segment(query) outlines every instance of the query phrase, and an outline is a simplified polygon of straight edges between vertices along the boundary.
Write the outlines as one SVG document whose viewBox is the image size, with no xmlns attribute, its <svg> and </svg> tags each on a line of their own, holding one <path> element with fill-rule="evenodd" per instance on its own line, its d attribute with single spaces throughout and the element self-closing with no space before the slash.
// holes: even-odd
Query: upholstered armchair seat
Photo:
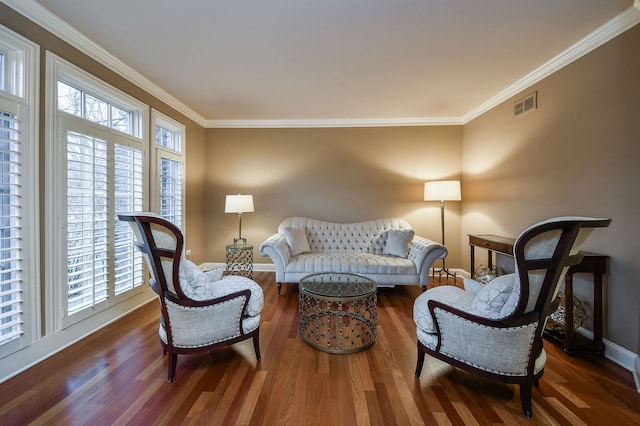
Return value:
<svg viewBox="0 0 640 426">
<path fill-rule="evenodd" d="M 440 343 L 439 352 L 471 367 L 491 373 L 505 375 L 526 376 L 529 359 L 528 350 L 532 344 L 538 324 L 537 322 L 508 327 L 491 320 L 495 313 L 488 311 L 483 312 L 473 308 L 477 296 L 455 286 L 440 286 L 427 291 L 417 298 L 414 304 L 414 320 L 416 324 L 417 338 L 422 345 L 435 351 Z M 538 373 L 544 366 L 547 354 L 542 350 L 535 363 L 534 373 Z M 428 307 L 430 299 L 434 301 L 434 316 Z M 476 315 L 469 315 L 472 311 Z"/>
<path fill-rule="evenodd" d="M 416 377 L 420 376 L 426 354 L 469 372 L 495 380 L 519 385 L 522 408 L 526 417 L 532 418 L 532 387 L 543 375 L 546 356 L 543 346 L 542 335 L 547 318 L 559 305 L 558 291 L 568 268 L 581 260 L 580 248 L 593 228 L 609 226 L 610 219 L 575 217 L 552 218 L 529 227 L 519 236 L 514 245 L 515 272 L 498 277 L 486 285 L 466 279 L 464 289 L 453 286 L 440 286 L 428 290 L 415 299 L 413 317 L 416 324 L 418 355 Z"/>
<path fill-rule="evenodd" d="M 167 220 L 152 212 L 121 214 L 118 218 L 129 223 L 135 236 L 135 245 L 143 254 L 150 271 L 152 288 L 158 293 L 162 315 L 159 327 L 160 344 L 169 355 L 167 382 L 172 382 L 175 375 L 178 354 L 189 354 L 212 351 L 252 337 L 256 358 L 260 361 L 259 340 L 260 314 L 264 305 L 263 289 L 250 278 L 235 276 L 223 276 L 221 269 L 204 272 L 192 262 L 182 257 L 184 241 L 180 229 Z"/>
<path fill-rule="evenodd" d="M 211 299 L 203 300 L 207 305 L 201 306 L 185 306 L 167 300 L 168 315 L 171 319 L 172 339 L 171 345 L 175 348 L 202 348 L 247 335 L 257 330 L 260 325 L 260 314 L 264 301 L 260 287 L 253 281 L 243 277 L 227 276 L 219 280 L 216 291 L 219 295 Z M 160 323 L 159 334 L 162 343 L 169 344 L 165 326 Z M 252 292 L 248 303 L 244 294 L 229 299 L 227 295 L 242 292 L 242 290 L 248 290 Z M 255 299 L 252 305 L 251 298 Z M 243 312 L 246 303 L 247 309 Z M 256 286 L 260 291 L 254 290 Z M 225 287 L 229 284 L 229 288 Z"/>
</svg>

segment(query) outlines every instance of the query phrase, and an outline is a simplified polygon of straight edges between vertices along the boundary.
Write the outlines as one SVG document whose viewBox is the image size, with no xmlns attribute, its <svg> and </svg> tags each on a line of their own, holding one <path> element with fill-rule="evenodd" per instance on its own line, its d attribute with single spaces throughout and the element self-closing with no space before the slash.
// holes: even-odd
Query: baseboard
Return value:
<svg viewBox="0 0 640 426">
<path fill-rule="evenodd" d="M 636 383 L 636 387 L 640 393 L 640 360 L 639 355 L 632 352 L 610 341 L 603 339 L 603 343 L 605 344 L 605 357 L 615 363 L 631 372 L 634 376 Z M 593 340 L 593 333 L 585 328 L 580 327 L 575 330 L 579 334 L 590 340 Z"/>
<path fill-rule="evenodd" d="M 261 263 L 253 263 L 253 270 L 263 272 L 261 271 L 271 272 L 275 271 L 275 265 L 271 264 Z M 223 263 L 210 262 L 206 262 L 199 265 L 200 268 L 205 271 L 217 268 L 221 268 L 225 269 L 227 264 Z"/>
<path fill-rule="evenodd" d="M 640 393 L 640 356 L 636 356 L 635 363 L 635 368 L 633 373 L 636 386 L 637 392 Z"/>
</svg>

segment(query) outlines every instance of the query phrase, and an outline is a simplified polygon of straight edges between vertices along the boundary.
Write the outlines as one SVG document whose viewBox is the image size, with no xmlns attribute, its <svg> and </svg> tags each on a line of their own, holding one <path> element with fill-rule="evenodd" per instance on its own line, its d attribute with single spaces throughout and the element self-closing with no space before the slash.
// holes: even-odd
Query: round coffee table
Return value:
<svg viewBox="0 0 640 426">
<path fill-rule="evenodd" d="M 315 348 L 322 351 L 341 354 L 355 352 L 368 348 L 377 340 L 377 287 L 375 281 L 364 276 L 347 273 L 318 273 L 303 277 L 299 282 L 299 312 L 300 316 L 299 333 L 303 341 Z"/>
</svg>

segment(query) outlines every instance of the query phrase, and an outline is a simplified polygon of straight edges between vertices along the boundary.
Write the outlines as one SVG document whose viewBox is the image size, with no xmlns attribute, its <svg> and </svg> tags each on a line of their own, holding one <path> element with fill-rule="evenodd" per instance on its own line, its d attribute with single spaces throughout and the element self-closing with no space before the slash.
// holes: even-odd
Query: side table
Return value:
<svg viewBox="0 0 640 426">
<path fill-rule="evenodd" d="M 226 245 L 226 275 L 237 275 L 252 278 L 253 266 L 253 245 L 237 244 Z"/>
</svg>

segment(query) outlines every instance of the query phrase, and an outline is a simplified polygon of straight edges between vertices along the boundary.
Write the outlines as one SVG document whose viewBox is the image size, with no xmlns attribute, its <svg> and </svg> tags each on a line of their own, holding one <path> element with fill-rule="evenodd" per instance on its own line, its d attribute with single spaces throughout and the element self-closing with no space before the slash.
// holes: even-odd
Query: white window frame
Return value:
<svg viewBox="0 0 640 426">
<path fill-rule="evenodd" d="M 0 51 L 5 56 L 3 73 L 4 79 L 0 88 L 0 100 L 3 109 L 10 109 L 16 112 L 20 118 L 21 174 L 20 182 L 22 187 L 21 202 L 21 219 L 22 223 L 21 242 L 21 257 L 20 261 L 22 284 L 22 320 L 21 336 L 0 346 L 0 359 L 28 346 L 41 336 L 40 279 L 39 232 L 39 200 L 38 133 L 39 53 L 39 46 L 3 26 L 0 25 Z"/>
<path fill-rule="evenodd" d="M 161 161 L 163 157 L 181 163 L 181 221 L 180 226 L 184 234 L 186 214 L 185 208 L 186 202 L 186 174 L 185 162 L 186 154 L 185 150 L 186 144 L 186 126 L 156 110 L 152 108 L 151 115 L 152 130 L 151 155 L 151 205 L 154 211 L 161 213 Z M 158 126 L 170 131 L 180 139 L 180 152 L 158 145 L 156 138 L 156 129 Z"/>
<path fill-rule="evenodd" d="M 50 213 L 46 215 L 45 224 L 47 237 L 51 247 L 46 254 L 46 279 L 49 288 L 55 289 L 47 300 L 47 332 L 52 333 L 84 320 L 91 316 L 144 291 L 148 286 L 147 280 L 140 286 L 119 295 L 114 294 L 113 282 L 109 283 L 109 296 L 106 301 L 72 315 L 68 314 L 67 278 L 66 179 L 66 129 L 80 130 L 93 137 L 104 138 L 110 142 L 134 147 L 143 151 L 143 210 L 148 210 L 149 190 L 148 178 L 149 174 L 148 154 L 149 148 L 149 109 L 147 105 L 108 84 L 47 50 L 46 55 L 47 74 L 46 87 L 47 100 L 45 122 L 49 144 L 45 148 L 47 185 L 45 202 Z M 86 91 L 120 107 L 125 106 L 136 113 L 133 120 L 133 135 L 129 135 L 64 112 L 57 109 L 57 85 L 58 79 Z"/>
</svg>

